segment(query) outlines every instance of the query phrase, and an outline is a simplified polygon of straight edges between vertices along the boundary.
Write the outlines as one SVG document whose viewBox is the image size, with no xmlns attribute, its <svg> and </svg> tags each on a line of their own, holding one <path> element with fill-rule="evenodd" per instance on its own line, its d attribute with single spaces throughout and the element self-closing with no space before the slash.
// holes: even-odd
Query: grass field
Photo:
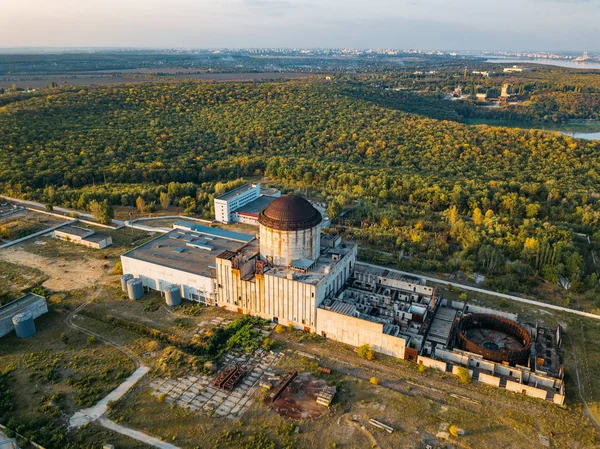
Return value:
<svg viewBox="0 0 600 449">
<path fill-rule="evenodd" d="M 16 240 L 60 224 L 65 223 L 67 218 L 63 219 L 44 214 L 24 210 L 20 212 L 10 215 L 0 220 L 0 242 Z"/>
</svg>

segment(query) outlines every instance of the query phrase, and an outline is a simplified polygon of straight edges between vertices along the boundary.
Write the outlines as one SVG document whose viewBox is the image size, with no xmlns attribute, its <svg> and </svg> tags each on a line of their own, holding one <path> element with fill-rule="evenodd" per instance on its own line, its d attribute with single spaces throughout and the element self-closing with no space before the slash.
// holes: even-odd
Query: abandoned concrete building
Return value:
<svg viewBox="0 0 600 449">
<path fill-rule="evenodd" d="M 322 215 L 311 203 L 299 196 L 287 195 L 273 199 L 258 215 L 259 235 L 250 235 L 183 222 L 175 222 L 174 230 L 122 255 L 123 272 L 142 280 L 146 288 L 162 291 L 178 285 L 182 297 L 241 313 L 255 315 L 284 325 L 288 325 L 354 346 L 368 344 L 377 352 L 414 361 L 443 371 L 456 372 L 461 365 L 469 370 L 474 380 L 562 404 L 564 400 L 563 370 L 558 357 L 560 331 L 518 324 L 516 315 L 440 297 L 438 290 L 417 276 L 385 268 L 357 262 L 357 246 L 334 235 L 321 233 Z"/>
<path fill-rule="evenodd" d="M 73 225 L 66 225 L 53 231 L 54 238 L 75 243 L 81 245 L 91 248 L 98 249 L 103 249 L 113 244 L 112 237 L 96 233 L 93 230 Z"/>
</svg>

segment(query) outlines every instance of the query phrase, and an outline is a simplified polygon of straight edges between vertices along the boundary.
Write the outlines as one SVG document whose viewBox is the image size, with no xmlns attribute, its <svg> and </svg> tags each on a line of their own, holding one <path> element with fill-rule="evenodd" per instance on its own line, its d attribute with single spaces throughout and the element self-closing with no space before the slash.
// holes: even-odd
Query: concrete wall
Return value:
<svg viewBox="0 0 600 449">
<path fill-rule="evenodd" d="M 489 314 L 503 317 L 513 321 L 517 321 L 518 315 L 513 313 L 505 312 L 490 308 L 486 307 L 479 306 L 471 304 L 467 304 L 465 312 L 468 313 L 474 313 Z"/>
<path fill-rule="evenodd" d="M 354 246 L 351 252 L 329 268 L 329 276 L 322 281 L 317 286 L 317 306 L 319 306 L 325 298 L 330 297 L 339 291 L 339 290 L 350 276 L 356 263 L 357 246 Z"/>
<path fill-rule="evenodd" d="M 453 365 L 452 368 L 452 374 L 457 376 L 460 368 L 465 368 L 464 366 L 458 365 Z M 474 371 L 466 369 L 471 377 L 473 377 L 473 372 Z"/>
<path fill-rule="evenodd" d="M 297 327 L 312 331 L 316 331 L 316 321 L 317 293 L 315 285 L 299 281 L 292 277 L 277 275 L 268 271 L 262 275 L 257 275 L 251 280 L 242 280 L 243 272 L 252 261 L 248 262 L 241 267 L 241 271 L 233 268 L 230 260 L 216 258 L 217 294 L 218 305 L 236 312 L 257 315 L 269 320 L 276 319 L 280 324 L 287 325 L 292 324 Z"/>
<path fill-rule="evenodd" d="M 176 284 L 181 286 L 182 290 L 182 296 L 188 299 L 197 301 L 202 299 L 196 299 L 203 297 L 208 304 L 213 304 L 215 298 L 214 279 L 174 269 L 127 257 L 122 255 L 121 260 L 124 274 L 132 274 L 134 277 L 142 279 L 144 286 L 151 289 L 159 291 L 163 291 L 166 286 L 170 284 Z"/>
<path fill-rule="evenodd" d="M 272 318 L 276 316 L 281 324 L 288 324 L 292 323 L 298 327 L 306 327 L 313 331 L 316 329 L 317 319 L 316 286 L 285 277 L 272 275 L 267 272 L 264 275 L 264 313 Z"/>
<path fill-rule="evenodd" d="M 435 353 L 436 357 L 452 363 L 457 364 L 467 367 L 469 362 L 469 357 L 465 355 L 450 351 L 442 349 L 436 348 Z"/>
<path fill-rule="evenodd" d="M 528 396 L 544 400 L 548 397 L 548 391 L 529 386 L 508 380 L 506 384 L 506 390 L 511 391 L 518 393 L 523 393 Z"/>
<path fill-rule="evenodd" d="M 261 257 L 267 260 L 271 260 L 275 266 L 289 266 L 293 260 L 302 259 L 317 260 L 320 250 L 320 231 L 318 226 L 307 229 L 296 231 L 285 231 L 277 230 L 261 225 L 259 227 Z"/>
<path fill-rule="evenodd" d="M 437 360 L 422 356 L 418 356 L 417 363 L 432 368 L 437 369 L 443 372 L 447 372 L 447 365 L 445 362 Z"/>
<path fill-rule="evenodd" d="M 364 320 L 319 308 L 317 311 L 317 333 L 328 338 L 357 347 L 368 343 L 374 351 L 399 358 L 404 358 L 404 353 L 407 341 L 402 338 L 389 335 L 383 333 L 383 324 Z"/>
<path fill-rule="evenodd" d="M 492 386 L 499 387 L 501 379 L 498 377 L 490 375 L 480 372 L 478 375 L 478 381 Z"/>
<path fill-rule="evenodd" d="M 495 363 L 493 362 L 487 361 L 483 359 L 473 358 L 471 358 L 469 362 L 469 368 L 476 369 L 480 369 L 487 370 L 493 372 L 494 372 L 495 368 Z"/>
</svg>

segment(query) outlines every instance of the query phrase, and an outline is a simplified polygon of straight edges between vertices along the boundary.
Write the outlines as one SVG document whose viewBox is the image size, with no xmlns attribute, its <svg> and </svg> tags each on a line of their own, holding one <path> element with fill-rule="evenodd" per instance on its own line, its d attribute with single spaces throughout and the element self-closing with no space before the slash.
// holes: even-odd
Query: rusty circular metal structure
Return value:
<svg viewBox="0 0 600 449">
<path fill-rule="evenodd" d="M 319 224 L 322 220 L 321 213 L 313 207 L 311 203 L 304 198 L 296 195 L 284 195 L 271 202 L 259 215 L 258 221 L 262 225 L 272 229 L 284 231 L 295 231 L 313 228 Z"/>
<path fill-rule="evenodd" d="M 457 346 L 462 349 L 480 355 L 489 360 L 500 363 L 505 362 L 511 365 L 527 365 L 533 340 L 528 330 L 516 322 L 502 317 L 488 314 L 470 314 L 465 316 L 460 320 L 459 327 L 459 331 L 457 335 Z M 468 336 L 469 332 L 477 329 L 495 331 L 506 335 L 517 341 L 521 347 L 509 349 L 505 348 L 499 348 L 494 342 L 478 343 Z"/>
</svg>

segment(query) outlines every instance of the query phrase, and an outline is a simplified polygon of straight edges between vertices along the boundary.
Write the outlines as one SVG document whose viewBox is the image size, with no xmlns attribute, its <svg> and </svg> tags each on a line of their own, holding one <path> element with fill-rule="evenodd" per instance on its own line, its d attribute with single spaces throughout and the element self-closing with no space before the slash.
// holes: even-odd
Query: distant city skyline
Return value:
<svg viewBox="0 0 600 449">
<path fill-rule="evenodd" d="M 234 48 L 286 47 L 291 48 L 404 48 L 452 50 L 529 51 L 600 51 L 600 0 L 453 0 L 361 0 L 118 0 L 3 0 L 0 12 L 0 48 L 35 47 Z"/>
</svg>

